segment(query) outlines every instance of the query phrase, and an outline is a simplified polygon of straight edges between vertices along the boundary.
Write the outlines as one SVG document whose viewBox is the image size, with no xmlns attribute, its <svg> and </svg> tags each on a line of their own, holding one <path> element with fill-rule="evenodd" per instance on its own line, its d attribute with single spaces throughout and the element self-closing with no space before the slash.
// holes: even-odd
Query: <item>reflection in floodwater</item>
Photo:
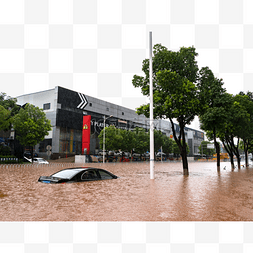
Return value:
<svg viewBox="0 0 253 253">
<path fill-rule="evenodd" d="M 231 170 L 229 163 L 222 163 L 221 168 L 226 166 L 226 170 L 217 171 L 215 162 L 189 163 L 189 176 L 183 175 L 181 162 L 156 162 L 155 167 L 155 180 L 150 180 L 149 169 L 149 163 L 122 163 L 90 164 L 88 165 L 106 169 L 121 178 L 118 179 L 80 183 L 62 184 L 45 184 L 36 182 L 41 175 L 50 175 L 63 168 L 63 165 L 25 166 L 0 166 L 1 185 L 0 190 L 0 221 L 7 221 L 253 221 L 253 168 L 246 168 Z"/>
</svg>

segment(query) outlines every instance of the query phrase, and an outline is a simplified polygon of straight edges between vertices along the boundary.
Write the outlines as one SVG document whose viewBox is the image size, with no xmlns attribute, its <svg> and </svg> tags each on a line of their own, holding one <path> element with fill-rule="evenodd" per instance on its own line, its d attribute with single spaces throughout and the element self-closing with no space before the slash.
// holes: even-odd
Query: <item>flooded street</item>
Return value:
<svg viewBox="0 0 253 253">
<path fill-rule="evenodd" d="M 218 174 L 215 162 L 189 162 L 189 176 L 184 176 L 182 172 L 182 164 L 178 162 L 155 162 L 155 180 L 150 180 L 149 169 L 149 163 L 143 163 L 121 163 L 89 164 L 90 167 L 103 168 L 120 177 L 119 179 L 65 184 L 44 184 L 37 181 L 41 175 L 49 175 L 71 165 L 58 164 L 27 166 L 0 166 L 1 183 L 0 188 L 0 221 L 7 221 L 253 221 L 253 170 L 252 165 L 249 169 L 243 168 L 231 171 L 230 163 L 221 163 L 221 169 Z"/>
</svg>

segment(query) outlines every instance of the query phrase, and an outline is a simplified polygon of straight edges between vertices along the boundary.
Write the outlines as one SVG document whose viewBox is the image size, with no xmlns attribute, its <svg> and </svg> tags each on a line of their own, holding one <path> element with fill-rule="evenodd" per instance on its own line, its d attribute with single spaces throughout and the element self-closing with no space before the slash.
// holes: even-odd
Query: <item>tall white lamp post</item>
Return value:
<svg viewBox="0 0 253 253">
<path fill-rule="evenodd" d="M 104 129 L 103 136 L 103 163 L 105 163 L 105 121 L 109 118 L 113 116 L 114 115 L 110 115 L 110 116 L 106 118 L 104 114 L 104 127 L 103 131 Z"/>
<path fill-rule="evenodd" d="M 154 179 L 154 132 L 153 113 L 153 78 L 152 57 L 152 33 L 150 30 L 149 37 L 150 55 L 149 67 L 149 71 L 150 91 L 150 179 Z"/>
</svg>

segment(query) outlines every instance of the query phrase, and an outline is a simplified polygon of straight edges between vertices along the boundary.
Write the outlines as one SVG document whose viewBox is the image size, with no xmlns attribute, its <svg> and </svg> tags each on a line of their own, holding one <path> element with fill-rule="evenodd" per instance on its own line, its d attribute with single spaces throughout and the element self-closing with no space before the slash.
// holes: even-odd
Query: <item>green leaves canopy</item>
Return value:
<svg viewBox="0 0 253 253">
<path fill-rule="evenodd" d="M 10 129 L 11 125 L 10 114 L 11 114 L 9 110 L 5 109 L 4 107 L 0 105 L 0 130 L 2 130 L 6 131 Z"/>
<path fill-rule="evenodd" d="M 128 130 L 118 129 L 114 126 L 110 126 L 105 128 L 105 146 L 106 150 L 120 150 L 130 152 L 133 150 L 137 153 L 142 154 L 149 150 L 149 144 L 150 138 L 149 133 L 144 130 L 146 129 L 136 127 L 133 131 Z M 172 140 L 167 137 L 168 136 L 163 135 L 161 131 L 156 130 L 154 131 L 155 147 L 156 152 L 163 146 L 163 152 L 169 153 L 173 153 Z M 98 137 L 100 141 L 100 148 L 103 149 L 103 138 L 104 130 L 102 130 Z"/>
<path fill-rule="evenodd" d="M 0 93 L 0 130 L 2 130 L 6 131 L 11 129 L 12 123 L 12 117 L 18 112 L 19 108 L 16 103 L 17 100 L 8 96 L 4 93 Z"/>
<path fill-rule="evenodd" d="M 25 109 L 21 108 L 19 112 L 14 117 L 13 122 L 13 126 L 15 130 L 17 135 L 17 139 L 19 140 L 22 145 L 29 146 L 33 146 L 42 141 L 51 129 L 51 125 L 49 120 L 47 119 L 45 114 L 42 109 L 40 109 L 30 104 L 26 104 Z"/>
<path fill-rule="evenodd" d="M 184 129 L 186 125 L 190 124 L 200 111 L 200 105 L 198 91 L 196 85 L 199 70 L 195 58 L 197 54 L 194 47 L 189 47 L 187 48 L 183 47 L 177 52 L 170 51 L 165 47 L 158 44 L 154 46 L 153 54 L 154 52 L 153 63 L 153 71 L 152 75 L 153 81 L 153 92 L 154 118 L 168 118 L 172 125 L 172 129 L 175 140 L 180 150 L 183 161 L 184 174 L 188 174 L 187 151 Z M 149 88 L 149 59 L 144 60 L 142 69 L 145 75 L 145 77 L 134 75 L 132 82 L 135 87 L 141 87 L 142 93 L 145 95 L 150 95 Z M 149 117 L 149 104 L 140 106 L 137 110 L 137 114 L 143 114 L 147 117 Z M 173 119 L 177 119 L 180 127 L 180 132 L 179 136 L 176 135 L 174 126 Z"/>
<path fill-rule="evenodd" d="M 167 118 L 180 120 L 184 125 L 189 124 L 197 114 L 199 106 L 199 101 L 197 95 L 197 89 L 194 83 L 197 79 L 198 71 L 198 67 L 195 58 L 197 54 L 194 47 L 182 48 L 177 52 L 170 51 L 166 48 L 158 44 L 154 46 L 153 69 L 153 82 L 154 90 L 153 94 L 154 108 L 154 118 Z M 145 74 L 145 77 L 134 75 L 132 82 L 135 87 L 141 87 L 142 93 L 145 95 L 149 95 L 149 60 L 145 58 L 142 69 Z M 141 106 L 137 110 L 137 114 L 143 114 L 149 118 L 149 104 Z"/>
<path fill-rule="evenodd" d="M 120 133 L 120 129 L 118 129 L 114 126 L 111 126 L 107 127 L 101 131 L 98 137 L 100 141 L 100 148 L 103 149 L 104 137 L 104 130 L 105 132 L 105 146 L 106 150 L 116 150 L 120 149 L 120 148 L 123 138 Z"/>
</svg>

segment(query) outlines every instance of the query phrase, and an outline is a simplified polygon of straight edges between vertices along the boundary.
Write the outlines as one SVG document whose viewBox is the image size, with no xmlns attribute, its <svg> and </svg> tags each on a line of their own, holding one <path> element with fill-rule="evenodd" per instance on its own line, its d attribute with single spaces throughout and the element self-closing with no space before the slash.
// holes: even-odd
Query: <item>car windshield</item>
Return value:
<svg viewBox="0 0 253 253">
<path fill-rule="evenodd" d="M 42 158 L 34 158 L 34 161 L 38 161 L 38 162 L 42 161 L 46 161 Z"/>
<path fill-rule="evenodd" d="M 84 169 L 65 169 L 67 170 L 63 170 L 56 173 L 50 176 L 64 179 L 70 179 L 78 173 Z"/>
</svg>

